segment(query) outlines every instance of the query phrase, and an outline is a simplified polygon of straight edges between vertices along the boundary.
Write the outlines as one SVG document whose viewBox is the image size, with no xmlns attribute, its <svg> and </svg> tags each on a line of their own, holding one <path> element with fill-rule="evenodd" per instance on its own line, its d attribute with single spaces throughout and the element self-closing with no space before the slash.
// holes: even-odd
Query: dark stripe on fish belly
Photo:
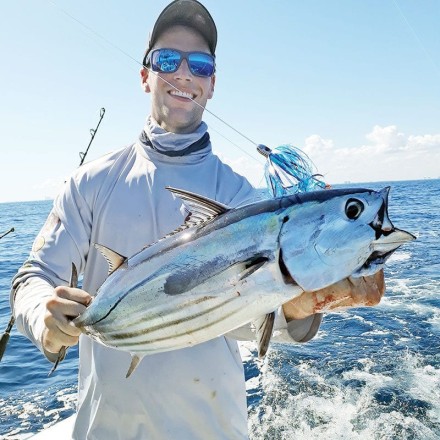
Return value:
<svg viewBox="0 0 440 440">
<path fill-rule="evenodd" d="M 128 331 L 124 333 L 120 332 L 113 334 L 110 332 L 106 334 L 110 337 L 106 340 L 113 340 L 111 339 L 119 340 L 128 339 L 132 337 L 136 337 L 142 335 L 146 335 L 162 329 L 187 322 L 189 322 L 209 313 L 211 313 L 220 308 L 223 307 L 236 299 L 235 297 L 226 300 L 221 303 L 197 313 L 187 317 L 183 318 L 176 319 L 172 321 L 168 321 L 160 325 L 157 325 L 146 329 L 133 332 Z M 185 307 L 209 301 L 213 297 L 203 297 L 185 306 Z M 147 322 L 151 320 L 151 318 L 148 318 L 143 321 L 138 322 Z"/>
<path fill-rule="evenodd" d="M 123 338 L 120 340 L 126 343 L 115 345 L 117 347 L 135 347 L 144 345 L 144 346 L 152 344 L 169 340 L 178 339 L 179 337 L 186 336 L 189 334 L 203 330 L 213 326 L 222 321 L 236 314 L 240 311 L 240 307 L 225 316 L 220 316 L 219 319 L 215 320 L 197 328 L 192 328 L 177 334 L 173 334 L 172 336 L 168 336 L 146 341 L 132 342 L 127 341 L 127 338 Z M 196 319 L 197 315 L 188 319 Z M 149 350 L 137 350 L 146 352 Z M 162 326 L 166 328 L 166 325 Z M 221 306 L 215 307 L 217 308 Z"/>
<path fill-rule="evenodd" d="M 142 323 L 147 323 L 150 321 L 160 318 L 161 316 L 160 312 L 156 311 L 161 308 L 155 307 L 143 310 L 139 310 L 135 313 L 131 313 L 129 317 L 130 319 L 130 326 L 135 327 Z M 121 331 L 117 329 L 124 329 L 127 327 L 124 322 L 117 320 L 117 323 L 112 321 L 102 323 L 97 327 L 101 330 L 110 335 L 113 333 Z M 199 297 L 189 302 L 186 302 L 184 305 L 179 307 L 178 309 L 189 308 L 205 301 L 210 297 L 206 296 L 204 297 Z M 118 327 L 114 324 L 119 324 L 119 327 Z"/>
</svg>

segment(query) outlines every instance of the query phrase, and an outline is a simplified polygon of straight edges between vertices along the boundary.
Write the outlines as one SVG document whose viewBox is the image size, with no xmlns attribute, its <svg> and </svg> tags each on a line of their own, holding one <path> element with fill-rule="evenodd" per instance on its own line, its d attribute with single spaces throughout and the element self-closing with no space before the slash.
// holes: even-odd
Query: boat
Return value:
<svg viewBox="0 0 440 440">
<path fill-rule="evenodd" d="M 76 414 L 62 420 L 32 436 L 28 439 L 35 440 L 54 440 L 67 439 L 71 438 L 71 434 L 73 430 L 74 423 L 76 418 Z"/>
</svg>

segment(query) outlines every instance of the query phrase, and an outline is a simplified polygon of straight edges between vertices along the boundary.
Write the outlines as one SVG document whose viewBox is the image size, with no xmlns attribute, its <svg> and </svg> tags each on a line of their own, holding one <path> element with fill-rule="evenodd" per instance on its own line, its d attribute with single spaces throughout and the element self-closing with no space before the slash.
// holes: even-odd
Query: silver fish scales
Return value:
<svg viewBox="0 0 440 440">
<path fill-rule="evenodd" d="M 267 349 L 273 323 L 273 312 L 281 305 L 306 291 L 320 290 L 349 276 L 363 276 L 373 274 L 382 268 L 388 256 L 402 244 L 414 239 L 412 235 L 393 226 L 387 215 L 388 188 L 378 192 L 365 189 L 331 190 L 313 192 L 261 201 L 233 209 L 206 198 L 185 191 L 168 188 L 183 200 L 191 213 L 183 227 L 128 259 L 101 245 L 96 245 L 109 262 L 111 274 L 99 289 L 91 305 L 73 322 L 85 333 L 107 346 L 131 352 L 133 359 L 128 376 L 144 355 L 188 347 L 217 337 L 255 320 L 267 328 L 258 333 L 264 335 L 259 344 Z"/>
</svg>

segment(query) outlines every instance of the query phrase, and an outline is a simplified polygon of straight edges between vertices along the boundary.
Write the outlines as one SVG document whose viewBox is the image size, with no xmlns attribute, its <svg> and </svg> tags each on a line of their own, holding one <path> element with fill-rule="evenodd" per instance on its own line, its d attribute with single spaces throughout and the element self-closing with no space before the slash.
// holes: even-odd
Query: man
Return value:
<svg viewBox="0 0 440 440">
<path fill-rule="evenodd" d="M 195 192 L 235 207 L 254 196 L 254 190 L 245 178 L 235 173 L 212 153 L 206 124 L 202 120 L 203 110 L 214 91 L 217 30 L 209 12 L 196 0 L 178 0 L 171 3 L 160 15 L 153 29 L 141 72 L 142 87 L 151 97 L 151 112 L 139 140 L 125 148 L 81 167 L 67 182 L 33 247 L 30 257 L 13 280 L 12 299 L 18 328 L 36 344 L 50 361 L 55 362 L 61 347 L 77 344 L 79 335 L 78 329 L 69 324 L 71 318 L 83 312 L 108 274 L 107 262 L 91 244 L 98 243 L 130 256 L 183 223 L 182 204 L 165 189 L 167 185 Z M 108 348 L 81 334 L 80 348 L 78 413 L 72 439 L 247 439 L 247 410 L 243 368 L 237 344 L 234 340 L 223 337 L 189 348 L 145 357 L 130 378 L 125 378 L 130 361 L 130 354 Z M 279 313 L 276 324 L 287 340 L 307 341 L 316 334 L 321 318 L 318 313 L 322 298 L 329 294 L 334 304 L 352 305 L 380 299 L 383 289 L 380 275 L 375 279 L 361 280 L 355 289 L 350 282 L 288 304 Z M 73 263 L 83 275 L 83 290 L 67 287 Z"/>
</svg>

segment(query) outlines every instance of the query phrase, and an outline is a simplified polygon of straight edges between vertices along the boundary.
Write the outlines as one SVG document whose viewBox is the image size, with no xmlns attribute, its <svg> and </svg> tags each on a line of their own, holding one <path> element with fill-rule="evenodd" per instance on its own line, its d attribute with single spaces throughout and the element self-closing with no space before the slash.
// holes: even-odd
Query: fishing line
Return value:
<svg viewBox="0 0 440 440">
<path fill-rule="evenodd" d="M 245 154 L 249 156 L 251 159 L 255 160 L 258 164 L 262 165 L 264 164 L 257 159 L 257 158 L 252 155 L 246 150 L 241 147 L 229 138 L 227 137 L 214 127 L 211 124 L 209 128 L 211 132 L 212 130 L 224 139 L 230 143 Z"/>
<path fill-rule="evenodd" d="M 102 40 L 119 52 L 142 67 L 148 69 L 149 72 L 155 75 L 168 85 L 177 91 L 182 93 L 182 91 L 168 81 L 157 73 L 145 66 L 135 58 L 115 44 L 75 17 L 52 1 L 51 0 L 47 0 L 50 4 L 71 19 L 94 35 Z M 260 145 L 250 138 L 204 106 L 197 102 L 192 98 L 188 98 L 195 104 L 214 117 L 232 130 L 257 147 Z M 249 153 L 245 153 L 259 163 L 261 162 Z M 239 147 L 234 143 L 230 142 L 242 151 L 246 151 Z M 229 141 L 226 137 L 225 139 Z"/>
<path fill-rule="evenodd" d="M 320 179 L 320 175 L 312 173 L 313 164 L 309 164 L 310 160 L 302 151 L 295 147 L 285 146 L 279 147 L 273 151 L 267 147 L 257 143 L 210 110 L 196 101 L 192 98 L 188 98 L 192 102 L 252 144 L 256 147 L 258 152 L 262 154 L 266 159 L 266 181 L 268 181 L 268 187 L 272 189 L 273 195 L 278 195 L 300 191 L 312 190 L 314 188 L 321 188 L 326 185 Z M 146 68 L 150 73 L 155 75 L 172 88 L 181 93 L 184 92 L 158 73 L 145 66 L 135 58 L 115 44 L 113 43 L 51 0 L 46 0 L 53 6 L 82 27 L 143 68 Z M 218 132 L 223 137 L 234 146 L 260 164 L 259 160 L 247 151 L 243 149 L 226 137 Z"/>
<path fill-rule="evenodd" d="M 392 0 L 399 13 L 417 41 L 422 49 L 425 55 L 432 64 L 439 75 L 440 75 L 440 70 L 431 55 L 425 47 L 422 41 L 409 22 L 396 0 Z"/>
</svg>

